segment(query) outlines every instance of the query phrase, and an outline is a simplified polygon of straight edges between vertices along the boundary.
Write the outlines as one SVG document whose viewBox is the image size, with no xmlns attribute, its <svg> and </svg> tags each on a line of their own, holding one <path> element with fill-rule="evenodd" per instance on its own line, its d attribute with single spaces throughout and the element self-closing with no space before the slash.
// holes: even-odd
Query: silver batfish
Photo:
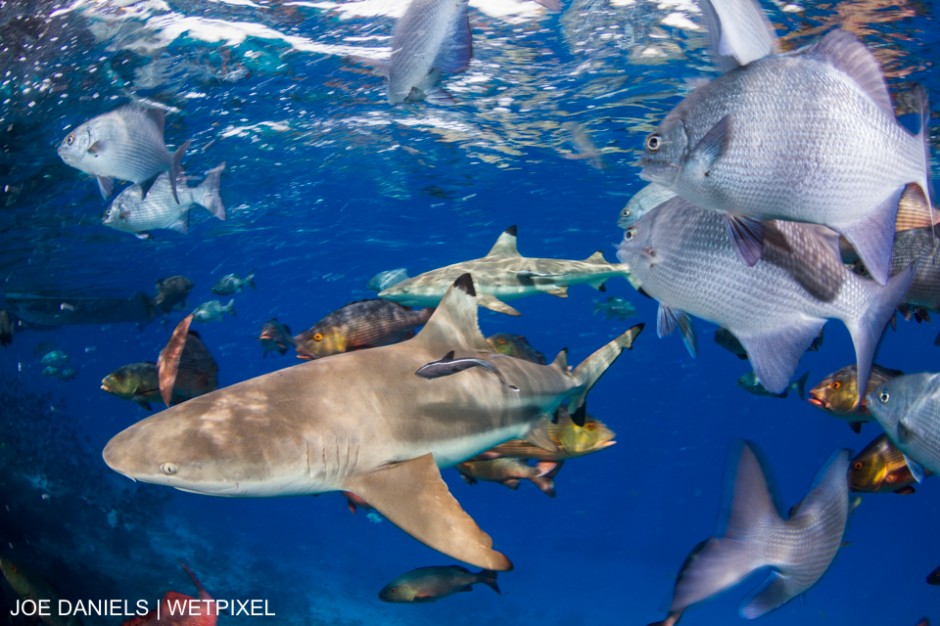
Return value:
<svg viewBox="0 0 940 626">
<path fill-rule="evenodd" d="M 632 283 L 660 302 L 658 330 L 661 337 L 676 327 L 688 326 L 687 313 L 709 320 L 729 330 L 740 341 L 760 382 L 773 394 L 784 391 L 802 355 L 818 335 L 828 318 L 840 319 L 848 329 L 854 342 L 861 389 L 867 380 L 875 348 L 885 326 L 911 281 L 910 271 L 895 275 L 886 288 L 851 272 L 840 262 L 837 236 L 820 226 L 780 221 L 768 222 L 764 257 L 751 268 L 740 262 L 726 232 L 722 216 L 677 197 L 663 204 L 626 230 L 617 256 L 631 271 Z"/>
<path fill-rule="evenodd" d="M 208 172 L 204 181 L 196 187 L 191 188 L 186 185 L 184 176 L 180 177 L 177 191 L 179 202 L 174 199 L 172 188 L 167 173 L 161 173 L 146 194 L 140 185 L 133 185 L 122 191 L 110 205 L 102 220 L 103 224 L 120 231 L 138 234 L 160 229 L 170 229 L 185 233 L 188 229 L 190 209 L 195 205 L 202 206 L 219 220 L 226 220 L 225 208 L 219 193 L 221 173 L 225 166 L 224 162 Z"/>
<path fill-rule="evenodd" d="M 190 142 L 185 142 L 171 155 L 164 142 L 165 112 L 158 109 L 147 109 L 133 105 L 126 105 L 108 113 L 96 117 L 80 125 L 66 136 L 58 148 L 58 154 L 66 164 L 97 177 L 102 196 L 106 199 L 112 194 L 113 178 L 140 184 L 151 180 L 161 172 L 167 172 L 174 200 L 179 201 L 176 189 L 176 182 L 180 174 L 182 157 Z"/>
<path fill-rule="evenodd" d="M 892 441 L 906 456 L 913 474 L 920 481 L 923 477 L 923 469 L 917 467 L 918 464 L 936 474 L 940 471 L 940 373 L 916 373 L 896 377 L 875 387 L 867 396 L 867 407 Z"/>
<path fill-rule="evenodd" d="M 896 232 L 891 268 L 891 272 L 898 272 L 913 265 L 914 277 L 912 283 L 903 299 L 904 303 L 936 311 L 940 310 L 940 248 L 937 244 L 937 237 L 932 227 L 925 227 Z"/>
<path fill-rule="evenodd" d="M 413 0 L 394 28 L 391 43 L 392 52 L 387 65 L 388 101 L 392 104 L 423 99 L 448 101 L 451 97 L 436 84 L 443 74 L 453 74 L 465 71 L 469 65 L 472 55 L 472 41 L 467 8 L 468 0 Z"/>
<path fill-rule="evenodd" d="M 926 92 L 917 89 L 921 120 L 920 133 L 912 135 L 898 123 L 879 65 L 871 53 L 849 33 L 835 29 L 816 44 L 794 53 L 767 56 L 724 74 L 693 92 L 671 111 L 656 131 L 647 137 L 642 178 L 668 186 L 693 204 L 723 213 L 742 260 L 752 265 L 761 255 L 763 235 L 760 220 L 779 219 L 827 225 L 847 238 L 876 282 L 887 283 L 898 202 L 908 182 L 929 190 Z"/>
<path fill-rule="evenodd" d="M 750 445 L 746 443 L 742 446 L 736 470 L 728 522 L 723 534 L 700 543 L 687 558 L 678 576 L 667 622 L 674 624 L 687 608 L 735 585 L 759 568 L 770 567 L 773 571 L 769 582 L 740 609 L 741 617 L 754 619 L 774 610 L 812 587 L 828 569 L 841 545 L 850 510 L 848 483 L 846 479 L 850 455 L 848 450 L 838 451 L 821 469 L 811 491 L 792 511 L 789 519 L 784 520 L 776 509 L 762 467 Z"/>
</svg>

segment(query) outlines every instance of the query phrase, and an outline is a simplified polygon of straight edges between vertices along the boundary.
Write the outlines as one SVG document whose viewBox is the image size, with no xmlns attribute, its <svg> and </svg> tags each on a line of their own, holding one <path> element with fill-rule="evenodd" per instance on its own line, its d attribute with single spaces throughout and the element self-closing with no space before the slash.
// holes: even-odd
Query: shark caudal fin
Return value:
<svg viewBox="0 0 940 626">
<path fill-rule="evenodd" d="M 762 467 L 749 444 L 744 443 L 741 448 L 734 479 L 733 492 L 726 528 L 723 536 L 709 538 L 694 548 L 681 568 L 676 583 L 670 612 L 680 612 L 738 583 L 755 570 L 769 564 L 765 555 L 767 541 L 775 529 L 779 529 L 786 523 L 780 518 L 769 491 Z"/>
<path fill-rule="evenodd" d="M 431 316 L 422 329 L 413 340 L 427 343 L 433 346 L 443 348 L 441 353 L 462 348 L 489 352 L 491 348 L 479 329 L 478 320 L 478 304 L 471 274 L 467 273 L 457 278 L 445 294 Z"/>
<path fill-rule="evenodd" d="M 430 452 L 417 458 L 384 466 L 369 473 L 356 475 L 347 480 L 342 488 L 359 496 L 394 524 L 419 541 L 449 556 L 488 570 L 507 571 L 512 569 L 512 564 L 506 556 L 492 549 L 492 540 L 461 507 L 449 491 Z"/>
<path fill-rule="evenodd" d="M 637 324 L 615 339 L 593 353 L 575 368 L 572 374 L 582 387 L 581 392 L 568 403 L 568 411 L 573 415 L 583 406 L 586 395 L 611 364 L 618 358 L 624 349 L 632 349 L 633 341 L 642 330 L 645 324 Z"/>
<path fill-rule="evenodd" d="M 833 455 L 820 471 L 814 487 L 798 506 L 787 524 L 793 527 L 798 532 L 786 534 L 783 540 L 775 543 L 775 558 L 767 562 L 777 570 L 770 579 L 769 583 L 760 589 L 741 609 L 741 615 L 748 619 L 755 619 L 777 608 L 812 587 L 828 569 L 841 545 L 850 510 L 848 482 L 845 477 L 849 467 L 850 454 L 849 450 L 840 450 Z"/>
</svg>

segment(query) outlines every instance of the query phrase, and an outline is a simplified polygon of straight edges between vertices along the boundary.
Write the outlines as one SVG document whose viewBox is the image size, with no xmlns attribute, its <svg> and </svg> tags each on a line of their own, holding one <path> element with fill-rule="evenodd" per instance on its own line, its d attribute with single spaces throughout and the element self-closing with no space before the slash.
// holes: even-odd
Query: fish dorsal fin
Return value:
<svg viewBox="0 0 940 626">
<path fill-rule="evenodd" d="M 478 309 L 473 281 L 468 272 L 459 277 L 447 291 L 432 315 L 415 339 L 431 345 L 443 347 L 448 350 L 462 349 L 492 351 L 478 327 Z"/>
<path fill-rule="evenodd" d="M 557 355 L 553 361 L 549 366 L 556 368 L 565 373 L 567 373 L 568 369 L 567 358 L 568 352 L 568 348 L 563 348 Z"/>
<path fill-rule="evenodd" d="M 593 263 L 607 263 L 607 261 L 600 250 L 598 250 L 588 257 L 584 262 Z"/>
<path fill-rule="evenodd" d="M 847 75 L 889 116 L 894 120 L 895 114 L 883 75 L 881 67 L 874 55 L 852 34 L 839 28 L 829 33 L 808 51 L 807 55 L 827 62 Z"/>
<path fill-rule="evenodd" d="M 147 109 L 142 109 L 147 118 L 151 120 L 158 128 L 161 134 L 165 132 L 165 111 L 157 108 L 149 108 Z"/>
<path fill-rule="evenodd" d="M 495 256 L 520 256 L 517 249 L 517 226 L 513 225 L 508 228 L 500 235 L 491 249 L 486 256 L 488 257 Z"/>
</svg>

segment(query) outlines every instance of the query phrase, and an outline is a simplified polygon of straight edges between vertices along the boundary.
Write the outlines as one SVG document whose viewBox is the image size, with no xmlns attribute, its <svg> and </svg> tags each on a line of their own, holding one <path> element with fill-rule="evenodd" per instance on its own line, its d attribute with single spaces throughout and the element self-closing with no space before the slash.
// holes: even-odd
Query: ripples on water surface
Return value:
<svg viewBox="0 0 940 626">
<path fill-rule="evenodd" d="M 212 298 L 207 288 L 224 273 L 256 271 L 259 290 L 238 296 L 239 317 L 204 329 L 225 385 L 287 365 L 292 357 L 262 361 L 256 339 L 261 323 L 275 314 L 299 331 L 348 300 L 370 296 L 365 282 L 378 271 L 406 265 L 412 273 L 483 254 L 504 227 L 518 222 L 523 255 L 583 258 L 598 248 L 613 259 L 617 211 L 641 185 L 636 164 L 643 138 L 698 77 L 711 76 L 697 6 L 685 0 L 574 0 L 559 14 L 515 0 L 470 2 L 475 57 L 467 73 L 444 80 L 458 104 L 388 106 L 383 80 L 349 57 L 384 58 L 402 1 L 80 1 L 61 3 L 0 1 L 0 198 L 0 291 L 11 292 L 151 293 L 156 278 L 182 272 L 198 283 L 190 305 Z M 6 420 L 18 434 L 4 452 L 10 472 L 9 548 L 35 557 L 75 597 L 155 597 L 166 589 L 190 589 L 174 559 L 185 557 L 216 596 L 271 597 L 282 623 L 645 623 L 661 616 L 677 568 L 690 547 L 713 531 L 728 443 L 746 435 L 765 447 L 787 506 L 805 492 L 815 470 L 836 446 L 861 448 L 875 432 L 872 425 L 859 437 L 804 403 L 749 397 L 733 385 L 745 367 L 707 344 L 697 362 L 687 359 L 678 340 L 658 342 L 650 328 L 592 395 L 592 410 L 618 432 L 618 446 L 572 465 L 559 479 L 559 497 L 552 502 L 525 484 L 518 495 L 498 487 L 451 485 L 459 499 L 518 565 L 504 577 L 502 599 L 483 588 L 428 608 L 380 605 L 374 594 L 388 579 L 414 566 L 447 562 L 391 527 L 348 515 L 339 496 L 263 501 L 213 500 L 130 483 L 105 471 L 97 453 L 108 437 L 144 412 L 97 391 L 99 378 L 122 363 L 155 358 L 172 326 L 154 324 L 142 329 L 118 325 L 21 334 L 0 356 L 8 384 L 47 396 L 8 396 Z M 223 224 L 196 209 L 187 236 L 161 230 L 148 242 L 101 226 L 105 205 L 93 180 L 62 164 L 54 149 L 73 126 L 132 99 L 166 107 L 168 146 L 192 139 L 183 167 L 196 176 L 225 160 L 222 192 L 230 217 Z M 939 602 L 922 578 L 939 561 L 937 487 L 928 482 L 915 497 L 869 497 L 849 531 L 852 542 L 816 589 L 764 620 L 769 624 L 910 624 Z M 934 112 L 940 99 L 934 63 L 940 38 L 931 3 L 871 1 L 832 3 L 764 3 L 787 48 L 802 46 L 837 24 L 858 34 L 880 58 L 894 94 L 919 81 L 927 85 Z M 483 330 L 524 333 L 547 355 L 567 344 L 576 363 L 623 325 L 591 315 L 593 293 L 584 287 L 567 300 L 523 300 L 520 321 L 484 314 Z M 925 354 L 922 369 L 936 368 L 931 329 L 902 323 L 880 360 L 913 372 L 912 353 Z M 33 352 L 43 340 L 68 347 L 81 366 L 80 377 L 67 383 L 43 378 Z M 824 352 L 806 359 L 816 381 L 852 357 L 843 329 L 830 324 Z M 743 588 L 688 614 L 688 623 L 731 623 Z M 636 301 L 643 300 L 621 281 L 610 292 Z M 653 303 L 639 301 L 640 319 L 653 321 Z M 710 327 L 698 321 L 701 343 L 710 344 Z M 32 432 L 49 433 L 40 445 Z"/>
</svg>

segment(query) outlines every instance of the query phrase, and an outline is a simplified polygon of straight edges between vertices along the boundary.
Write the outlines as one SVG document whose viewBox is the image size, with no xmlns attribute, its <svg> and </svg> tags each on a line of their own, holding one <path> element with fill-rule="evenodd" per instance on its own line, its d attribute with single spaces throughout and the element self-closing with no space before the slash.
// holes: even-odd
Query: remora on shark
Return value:
<svg viewBox="0 0 940 626">
<path fill-rule="evenodd" d="M 592 354 L 573 370 L 568 368 L 563 350 L 550 366 L 494 353 L 479 330 L 473 281 L 467 273 L 458 278 L 418 336 L 401 343 L 331 356 L 260 376 L 193 399 L 134 424 L 111 439 L 102 454 L 109 467 L 133 479 L 202 494 L 235 497 L 265 497 L 349 491 L 360 496 L 402 530 L 444 554 L 486 569 L 507 570 L 513 567 L 507 557 L 492 549 L 492 540 L 457 503 L 442 479 L 438 468 L 452 466 L 510 439 L 528 437 L 537 445 L 554 447 L 548 438 L 538 436 L 556 409 L 565 404 L 572 413 L 582 406 L 589 390 L 643 328 L 638 324 Z M 415 375 L 415 370 L 452 349 L 458 357 L 469 356 L 496 360 L 503 375 L 518 391 L 511 390 L 488 371 L 477 367 L 432 381 Z"/>
</svg>

